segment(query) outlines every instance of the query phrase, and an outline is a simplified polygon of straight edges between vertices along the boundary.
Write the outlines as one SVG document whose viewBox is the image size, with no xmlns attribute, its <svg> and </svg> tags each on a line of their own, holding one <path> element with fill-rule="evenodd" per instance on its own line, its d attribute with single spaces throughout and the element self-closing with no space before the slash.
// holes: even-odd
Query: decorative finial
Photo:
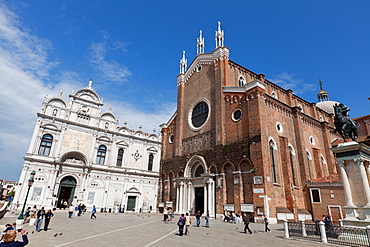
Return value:
<svg viewBox="0 0 370 247">
<path fill-rule="evenodd" d="M 187 59 L 185 57 L 185 51 L 183 51 L 183 56 L 181 60 L 180 58 L 180 74 L 184 74 L 187 68 Z"/>
<path fill-rule="evenodd" d="M 59 95 L 59 97 L 62 97 L 63 93 L 63 89 L 61 89 Z"/>
<path fill-rule="evenodd" d="M 142 129 L 142 125 L 140 125 L 139 127 L 140 131 Z"/>
<path fill-rule="evenodd" d="M 92 88 L 92 84 L 93 80 L 91 79 L 90 79 L 88 84 L 88 88 L 91 89 Z"/>
<path fill-rule="evenodd" d="M 45 95 L 44 97 L 44 101 L 46 101 L 48 99 L 48 95 Z"/>
<path fill-rule="evenodd" d="M 218 31 L 217 29 L 215 37 L 216 43 L 216 48 L 221 47 L 225 46 L 224 45 L 224 30 L 221 30 L 221 23 L 222 22 L 218 21 Z"/>
<path fill-rule="evenodd" d="M 202 30 L 200 30 L 200 35 L 198 39 L 197 37 L 197 54 L 205 53 L 204 52 L 204 46 L 205 48 L 204 38 L 202 36 Z"/>
<path fill-rule="evenodd" d="M 127 126 L 127 121 L 126 122 L 125 120 L 124 125 Z"/>
<path fill-rule="evenodd" d="M 153 130 L 154 134 L 156 131 L 156 129 L 154 127 Z"/>
<path fill-rule="evenodd" d="M 112 105 L 109 105 L 109 111 L 110 113 L 112 109 Z"/>
</svg>

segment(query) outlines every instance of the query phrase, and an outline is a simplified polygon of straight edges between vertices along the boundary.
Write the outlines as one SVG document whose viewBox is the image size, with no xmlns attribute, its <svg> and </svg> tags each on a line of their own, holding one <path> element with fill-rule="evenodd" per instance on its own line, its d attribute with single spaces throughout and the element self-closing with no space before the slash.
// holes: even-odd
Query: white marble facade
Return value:
<svg viewBox="0 0 370 247">
<path fill-rule="evenodd" d="M 41 111 L 38 115 L 32 138 L 28 149 L 16 192 L 15 200 L 23 204 L 28 188 L 28 180 L 32 171 L 36 171 L 35 181 L 29 192 L 27 203 L 30 206 L 36 205 L 48 208 L 59 206 L 65 200 L 70 204 L 84 203 L 89 209 L 95 204 L 99 209 L 105 207 L 113 211 L 120 205 L 125 206 L 125 211 L 138 210 L 155 212 L 157 207 L 158 182 L 161 146 L 160 134 L 155 132 L 149 134 L 142 132 L 141 127 L 136 131 L 128 128 L 126 123 L 122 126 L 118 127 L 118 119 L 111 111 L 111 106 L 106 113 L 100 113 L 103 105 L 102 100 L 92 88 L 92 80 L 87 87 L 71 93 L 67 103 L 62 97 L 62 90 L 58 96 L 44 100 Z"/>
</svg>

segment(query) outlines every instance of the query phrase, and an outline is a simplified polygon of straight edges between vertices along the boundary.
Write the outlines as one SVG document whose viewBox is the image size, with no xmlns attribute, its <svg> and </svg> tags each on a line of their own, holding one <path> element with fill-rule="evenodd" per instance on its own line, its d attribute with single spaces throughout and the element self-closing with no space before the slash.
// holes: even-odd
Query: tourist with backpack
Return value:
<svg viewBox="0 0 370 247">
<path fill-rule="evenodd" d="M 184 227 L 186 220 L 186 216 L 185 218 L 184 214 L 181 214 L 180 218 L 179 219 L 177 224 L 179 227 L 179 236 L 183 236 L 183 233 Z"/>
</svg>

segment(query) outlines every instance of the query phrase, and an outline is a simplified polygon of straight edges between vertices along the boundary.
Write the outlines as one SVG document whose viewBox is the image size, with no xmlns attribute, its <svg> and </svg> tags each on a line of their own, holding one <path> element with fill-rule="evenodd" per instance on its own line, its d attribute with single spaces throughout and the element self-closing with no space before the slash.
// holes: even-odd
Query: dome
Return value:
<svg viewBox="0 0 370 247">
<path fill-rule="evenodd" d="M 331 113 L 334 114 L 334 110 L 333 106 L 336 104 L 339 104 L 339 102 L 328 100 L 324 101 L 323 101 L 316 103 L 316 106 L 321 109 L 327 112 L 327 113 Z"/>
</svg>

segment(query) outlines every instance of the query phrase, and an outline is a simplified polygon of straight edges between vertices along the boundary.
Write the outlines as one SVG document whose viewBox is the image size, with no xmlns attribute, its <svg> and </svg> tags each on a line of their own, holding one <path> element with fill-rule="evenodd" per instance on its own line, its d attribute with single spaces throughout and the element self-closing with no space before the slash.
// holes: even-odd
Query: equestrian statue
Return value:
<svg viewBox="0 0 370 247">
<path fill-rule="evenodd" d="M 350 137 L 352 141 L 356 141 L 356 140 L 358 136 L 358 124 L 350 118 L 348 112 L 350 108 L 341 103 L 339 105 L 337 104 L 333 105 L 335 114 L 334 121 L 335 129 L 334 133 L 337 132 L 341 135 L 345 143 L 347 137 Z"/>
</svg>

